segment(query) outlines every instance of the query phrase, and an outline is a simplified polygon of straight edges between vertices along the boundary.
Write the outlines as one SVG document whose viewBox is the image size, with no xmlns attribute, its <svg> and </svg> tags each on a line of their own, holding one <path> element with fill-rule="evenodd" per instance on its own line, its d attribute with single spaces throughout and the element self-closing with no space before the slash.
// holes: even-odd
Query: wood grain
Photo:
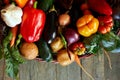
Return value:
<svg viewBox="0 0 120 80">
<path fill-rule="evenodd" d="M 74 62 L 75 63 L 73 63 L 69 66 L 68 67 L 68 80 L 81 80 L 82 76 L 81 78 L 81 70 L 79 66 Z"/>
<path fill-rule="evenodd" d="M 82 65 L 89 74 L 94 77 L 94 73 L 93 68 L 94 68 L 93 61 L 93 57 L 90 57 L 82 59 Z M 85 72 L 83 70 L 82 73 L 82 80 L 91 80 L 91 78 L 87 76 Z"/>
<path fill-rule="evenodd" d="M 68 67 L 67 66 L 63 68 L 63 66 L 62 66 L 58 64 L 57 63 L 56 70 L 56 80 L 68 80 L 68 75 L 67 70 L 68 72 Z"/>
<path fill-rule="evenodd" d="M 6 75 L 5 76 L 4 68 L 5 70 L 5 65 L 3 64 L 5 64 L 3 59 L 1 60 L 0 61 L 0 80 L 13 80 L 10 78 Z"/>
<path fill-rule="evenodd" d="M 106 57 L 104 58 L 105 60 L 104 59 L 105 66 L 104 64 L 105 70 L 105 75 L 104 73 L 105 77 L 105 80 L 120 80 L 120 53 L 118 54 L 110 54 L 110 56 L 112 64 L 112 71 L 109 67 L 108 61 Z"/>
<path fill-rule="evenodd" d="M 21 65 L 20 64 L 19 79 L 22 80 L 91 80 L 81 69 L 75 62 L 71 64 L 68 66 L 64 67 L 58 64 L 51 63 L 41 62 L 34 60 L 30 60 L 32 61 L 27 61 L 27 62 Z M 94 80 L 119 80 L 120 78 L 120 54 L 112 54 L 110 55 L 112 63 L 112 68 L 114 69 L 110 70 L 107 59 L 106 59 L 105 55 L 96 56 L 92 56 L 84 59 L 80 59 L 82 60 L 82 64 L 87 71 L 96 79 Z M 12 79 L 6 76 L 5 77 L 4 79 L 3 78 L 3 60 L 0 60 L 0 80 L 6 80 L 12 80 Z"/>
</svg>

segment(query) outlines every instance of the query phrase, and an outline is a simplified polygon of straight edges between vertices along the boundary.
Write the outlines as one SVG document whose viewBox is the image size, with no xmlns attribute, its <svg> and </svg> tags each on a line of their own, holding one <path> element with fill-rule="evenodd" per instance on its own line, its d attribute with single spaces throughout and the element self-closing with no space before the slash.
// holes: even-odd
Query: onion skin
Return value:
<svg viewBox="0 0 120 80">
<path fill-rule="evenodd" d="M 66 14 L 62 14 L 59 16 L 59 20 L 57 21 L 59 21 L 59 25 L 64 26 L 68 25 L 70 22 L 70 16 L 69 15 L 65 13 Z"/>
<path fill-rule="evenodd" d="M 67 49 L 64 49 L 60 50 L 57 54 L 57 61 L 61 64 L 59 65 L 66 66 L 72 63 L 75 59 L 75 55 L 70 51 L 69 52 L 71 59 L 69 57 Z"/>
</svg>

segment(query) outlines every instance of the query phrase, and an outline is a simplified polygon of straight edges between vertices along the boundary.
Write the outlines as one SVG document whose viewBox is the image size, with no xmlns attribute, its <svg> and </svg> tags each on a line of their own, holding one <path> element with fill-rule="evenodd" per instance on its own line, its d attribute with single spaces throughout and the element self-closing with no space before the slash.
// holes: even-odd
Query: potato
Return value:
<svg viewBox="0 0 120 80">
<path fill-rule="evenodd" d="M 67 49 L 64 49 L 60 50 L 57 54 L 57 61 L 61 64 L 59 65 L 66 66 L 72 63 L 75 59 L 75 55 L 70 51 L 69 51 L 71 59 L 69 57 Z"/>
<path fill-rule="evenodd" d="M 29 60 L 35 59 L 37 57 L 38 53 L 38 48 L 35 43 L 31 43 L 25 42 L 21 45 L 20 49 L 21 55 L 25 58 Z"/>
<path fill-rule="evenodd" d="M 61 38 L 60 37 L 56 37 L 52 42 L 50 45 L 51 48 L 53 52 L 57 52 L 64 47 L 64 45 Z"/>
</svg>

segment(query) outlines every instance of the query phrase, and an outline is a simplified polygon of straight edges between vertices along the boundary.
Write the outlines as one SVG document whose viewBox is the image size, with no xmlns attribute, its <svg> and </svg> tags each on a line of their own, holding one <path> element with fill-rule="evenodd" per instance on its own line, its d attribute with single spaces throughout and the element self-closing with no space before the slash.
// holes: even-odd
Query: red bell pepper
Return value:
<svg viewBox="0 0 120 80">
<path fill-rule="evenodd" d="M 93 10 L 94 11 L 98 12 L 100 14 L 108 15 L 112 15 L 112 9 L 109 4 L 108 4 L 106 0 L 87 0 L 88 2 L 88 4 L 89 8 Z"/>
<path fill-rule="evenodd" d="M 3 1 L 7 6 L 10 2 L 10 0 L 3 0 Z"/>
<path fill-rule="evenodd" d="M 110 31 L 113 26 L 113 18 L 110 16 L 101 16 L 99 17 L 98 18 L 99 22 L 99 26 L 98 31 L 103 34 L 108 33 L 106 32 L 110 32 Z"/>
<path fill-rule="evenodd" d="M 28 6 L 27 4 L 23 10 L 23 16 L 21 25 L 20 30 L 20 32 L 24 40 L 28 42 L 34 42 L 38 40 L 39 40 L 39 39 L 41 35 L 45 24 L 46 16 L 44 11 L 39 9 L 34 9 L 36 8 L 30 7 L 30 5 L 34 6 L 31 4 L 31 1 L 35 1 L 33 0 L 28 1 L 30 2 L 30 4 L 28 3 L 27 2 Z"/>
<path fill-rule="evenodd" d="M 86 49 L 83 43 L 81 42 L 75 42 L 77 43 L 72 43 L 74 44 L 70 45 L 70 50 L 75 54 L 79 55 L 83 55 Z"/>
</svg>

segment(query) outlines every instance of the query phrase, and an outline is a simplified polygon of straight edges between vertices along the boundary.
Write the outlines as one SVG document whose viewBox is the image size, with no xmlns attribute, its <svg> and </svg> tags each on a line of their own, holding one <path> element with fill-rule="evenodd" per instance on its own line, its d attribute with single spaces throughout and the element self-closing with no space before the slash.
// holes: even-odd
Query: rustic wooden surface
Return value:
<svg viewBox="0 0 120 80">
<path fill-rule="evenodd" d="M 40 62 L 33 60 L 32 61 L 28 61 L 20 66 L 19 77 L 20 80 L 91 80 L 81 69 L 76 63 L 72 63 L 72 64 L 66 67 L 61 66 L 58 64 L 50 63 Z M 120 54 L 111 54 L 110 57 L 111 55 L 112 67 L 112 71 L 109 67 L 108 62 L 105 56 L 103 55 L 98 56 L 94 56 L 87 58 L 81 60 L 83 65 L 88 72 L 96 79 L 94 80 L 120 80 Z M 0 61 L 0 80 L 13 80 L 8 77 L 3 78 L 3 65 L 4 61 L 2 61 L 4 60 Z"/>
</svg>

